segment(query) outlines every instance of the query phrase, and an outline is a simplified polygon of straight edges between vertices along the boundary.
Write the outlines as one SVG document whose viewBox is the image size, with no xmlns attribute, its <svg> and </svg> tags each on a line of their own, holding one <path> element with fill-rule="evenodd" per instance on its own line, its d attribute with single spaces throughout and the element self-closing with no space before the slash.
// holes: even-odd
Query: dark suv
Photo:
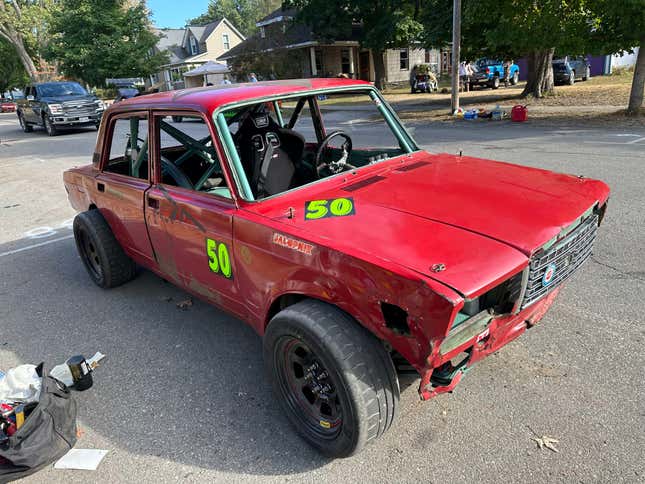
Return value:
<svg viewBox="0 0 645 484">
<path fill-rule="evenodd" d="M 105 107 L 102 101 L 95 96 L 89 93 L 77 82 L 64 81 L 62 82 L 50 82 L 31 85 L 25 88 L 25 98 L 18 101 L 17 114 L 23 131 L 31 133 L 34 125 L 43 126 L 50 136 L 55 136 L 62 127 L 99 126 L 102 115 Z"/>
</svg>

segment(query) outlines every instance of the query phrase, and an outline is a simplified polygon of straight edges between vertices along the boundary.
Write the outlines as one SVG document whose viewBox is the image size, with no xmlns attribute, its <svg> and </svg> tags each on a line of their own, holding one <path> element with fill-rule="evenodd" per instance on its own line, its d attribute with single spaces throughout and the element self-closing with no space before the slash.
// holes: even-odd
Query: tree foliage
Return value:
<svg viewBox="0 0 645 484">
<path fill-rule="evenodd" d="M 144 77 L 158 71 L 161 65 L 167 62 L 167 53 L 152 53 L 159 37 L 151 31 L 149 14 L 143 2 L 135 3 L 124 0 L 60 0 L 52 12 L 50 28 L 51 36 L 46 57 L 59 63 L 62 73 L 69 77 L 79 79 L 92 86 L 102 86 L 106 78 L 123 77 Z"/>
<path fill-rule="evenodd" d="M 29 77 L 16 51 L 14 46 L 4 39 L 0 39 L 0 59 L 3 59 L 0 63 L 0 97 L 5 92 L 12 89 L 23 87 L 28 83 Z"/>
<path fill-rule="evenodd" d="M 375 83 L 377 87 L 382 88 L 385 80 L 385 68 L 383 56 L 384 51 L 389 48 L 406 47 L 420 39 L 424 27 L 419 20 L 419 1 L 404 0 L 395 2 L 388 0 L 288 0 L 285 5 L 300 8 L 299 20 L 311 27 L 320 40 L 331 40 L 339 38 L 348 38 L 352 30 L 352 24 L 357 23 L 362 25 L 360 40 L 362 47 L 372 49 L 376 79 Z"/>
<path fill-rule="evenodd" d="M 55 0 L 0 0 L 0 38 L 11 44 L 30 78 L 36 80 L 38 76 L 39 55 L 45 40 L 48 15 L 48 10 Z"/>
<path fill-rule="evenodd" d="M 282 0 L 210 0 L 208 7 L 207 12 L 193 19 L 188 20 L 188 25 L 203 25 L 220 19 L 224 17 L 232 23 L 240 32 L 246 36 L 251 35 L 255 30 L 257 21 L 280 6 Z"/>
</svg>

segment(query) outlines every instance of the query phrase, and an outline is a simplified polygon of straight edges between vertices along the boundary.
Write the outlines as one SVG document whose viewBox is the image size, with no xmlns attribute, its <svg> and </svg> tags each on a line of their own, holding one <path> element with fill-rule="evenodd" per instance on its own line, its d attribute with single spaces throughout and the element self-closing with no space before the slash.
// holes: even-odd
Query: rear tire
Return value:
<svg viewBox="0 0 645 484">
<path fill-rule="evenodd" d="M 118 286 L 132 280 L 136 274 L 136 264 L 124 252 L 101 213 L 97 210 L 90 210 L 79 214 L 75 218 L 73 224 L 74 235 L 78 252 L 93 282 L 103 288 L 110 288 Z"/>
<path fill-rule="evenodd" d="M 575 71 L 573 71 L 569 77 L 569 85 L 574 85 L 575 81 Z"/>
<path fill-rule="evenodd" d="M 33 126 L 28 123 L 24 120 L 24 115 L 20 112 L 18 112 L 18 117 L 20 125 L 24 133 L 29 133 L 33 131 Z"/>
<path fill-rule="evenodd" d="M 306 300 L 285 308 L 271 320 L 263 339 L 263 353 L 274 391 L 289 420 L 301 436 L 324 455 L 336 458 L 353 455 L 388 430 L 397 414 L 400 391 L 398 379 L 392 360 L 380 341 L 340 309 L 317 300 Z"/>
</svg>

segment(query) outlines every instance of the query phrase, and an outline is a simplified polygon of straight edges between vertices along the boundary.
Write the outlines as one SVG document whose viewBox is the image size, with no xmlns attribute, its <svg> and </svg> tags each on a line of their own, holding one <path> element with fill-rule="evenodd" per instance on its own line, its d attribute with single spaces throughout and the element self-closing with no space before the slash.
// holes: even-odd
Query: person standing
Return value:
<svg viewBox="0 0 645 484">
<path fill-rule="evenodd" d="M 467 61 L 462 61 L 459 66 L 459 74 L 461 83 L 463 87 L 462 89 L 464 92 L 468 92 L 470 87 L 470 77 L 472 74 L 472 69 Z"/>
<path fill-rule="evenodd" d="M 255 73 L 251 72 L 249 75 L 249 82 L 253 83 L 258 82 L 258 80 Z"/>
<path fill-rule="evenodd" d="M 230 85 L 231 83 L 231 81 L 229 79 L 227 74 L 226 73 L 223 77 L 222 81 L 219 83 L 222 85 Z"/>
</svg>

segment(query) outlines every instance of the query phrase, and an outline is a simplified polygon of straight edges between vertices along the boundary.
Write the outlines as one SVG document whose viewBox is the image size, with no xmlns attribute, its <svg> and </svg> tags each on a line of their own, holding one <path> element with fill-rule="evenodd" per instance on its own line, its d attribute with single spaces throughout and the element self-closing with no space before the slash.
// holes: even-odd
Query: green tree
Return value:
<svg viewBox="0 0 645 484">
<path fill-rule="evenodd" d="M 150 14 L 143 1 L 136 3 L 124 0 L 60 0 L 53 11 L 50 26 L 51 36 L 47 51 L 47 58 L 58 62 L 61 71 L 67 76 L 81 80 L 92 86 L 103 85 L 105 78 L 122 77 L 144 77 L 158 71 L 163 64 L 167 62 L 167 54 L 153 51 L 159 37 L 151 31 Z"/>
<path fill-rule="evenodd" d="M 288 0 L 285 5 L 299 7 L 299 20 L 308 25 L 320 40 L 333 40 L 350 36 L 353 23 L 362 24 L 360 42 L 363 47 L 371 49 L 374 61 L 376 88 L 383 89 L 385 81 L 384 53 L 386 49 L 405 47 L 420 39 L 423 27 L 418 18 L 420 11 L 420 1 L 403 0 L 395 2 L 390 0 Z"/>
<path fill-rule="evenodd" d="M 13 45 L 6 40 L 0 39 L 0 59 L 3 59 L 0 63 L 0 96 L 8 90 L 25 86 L 29 82 L 29 77 Z"/>
<path fill-rule="evenodd" d="M 596 19 L 588 7 L 588 0 L 543 0 L 539 2 L 532 0 L 497 0 L 493 2 L 464 1 L 462 16 L 462 42 L 464 59 L 478 56 L 517 57 L 526 56 L 528 60 L 527 82 L 523 95 L 532 95 L 538 98 L 553 90 L 552 59 L 555 51 L 573 55 L 586 53 L 590 47 L 590 29 Z M 424 34 L 427 44 L 431 46 L 446 45 L 451 39 L 452 0 L 428 0 L 423 11 Z"/>
<path fill-rule="evenodd" d="M 280 6 L 282 0 L 210 0 L 208 7 L 207 12 L 193 19 L 188 20 L 188 25 L 203 25 L 220 19 L 224 17 L 232 23 L 240 32 L 246 36 L 251 35 L 255 30 L 257 21 Z"/>
<path fill-rule="evenodd" d="M 614 0 L 590 0 L 590 7 L 597 19 L 593 26 L 591 39 L 594 44 L 594 51 L 603 54 L 609 54 L 624 51 L 630 51 L 634 47 L 639 47 L 628 105 L 627 112 L 632 115 L 639 114 L 643 105 L 645 85 L 645 0 L 623 0 L 619 2 Z"/>
<path fill-rule="evenodd" d="M 54 1 L 48 0 L 0 0 L 0 38 L 12 45 L 30 78 L 35 81 L 38 77 L 37 67 L 39 50 L 42 45 L 43 36 L 48 16 L 48 10 Z"/>
</svg>

